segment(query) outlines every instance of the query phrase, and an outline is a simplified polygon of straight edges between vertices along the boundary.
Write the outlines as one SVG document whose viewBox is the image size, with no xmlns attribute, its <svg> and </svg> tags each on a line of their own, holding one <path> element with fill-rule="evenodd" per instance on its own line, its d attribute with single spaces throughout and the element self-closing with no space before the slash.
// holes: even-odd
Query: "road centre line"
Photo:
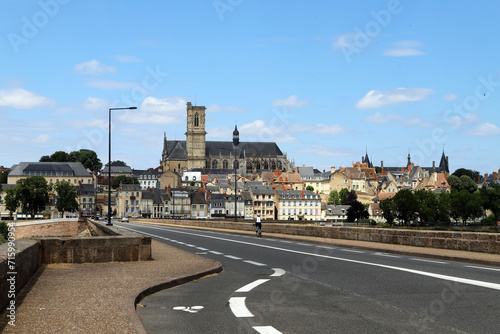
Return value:
<svg viewBox="0 0 500 334">
<path fill-rule="evenodd" d="M 395 258 L 401 258 L 401 256 L 384 253 L 376 252 L 372 254 L 375 254 L 373 255 L 383 256 Z"/>
<path fill-rule="evenodd" d="M 270 280 L 271 279 L 259 279 L 242 287 L 235 291 L 236 292 L 249 292 L 256 287 Z"/>
<path fill-rule="evenodd" d="M 423 271 L 406 268 L 387 265 L 351 259 L 342 258 L 333 256 L 312 253 L 299 251 L 266 245 L 247 242 L 205 235 L 180 231 L 173 229 L 171 232 L 220 240 L 230 242 L 249 245 L 257 247 L 272 249 L 292 253 L 335 260 L 372 266 L 405 272 L 428 277 L 476 286 L 497 290 L 500 290 L 500 284 L 452 276 L 439 274 Z M 149 227 L 150 228 L 165 231 L 165 228 Z M 143 232 L 131 229 L 128 229 L 142 234 Z"/>
<path fill-rule="evenodd" d="M 223 253 L 215 251 L 210 251 L 208 252 L 216 255 L 223 255 Z"/>
<path fill-rule="evenodd" d="M 241 260 L 242 258 L 236 256 L 228 255 L 224 255 L 224 257 L 225 257 L 236 260 Z"/>
<path fill-rule="evenodd" d="M 229 305 L 231 309 L 231 310 L 236 317 L 252 317 L 254 316 L 248 309 L 245 304 L 246 297 L 231 297 L 229 300 Z"/>
<path fill-rule="evenodd" d="M 496 271 L 500 271 L 500 269 L 496 268 L 492 268 L 477 266 L 466 265 L 465 267 L 480 269 L 489 270 Z"/>
<path fill-rule="evenodd" d="M 255 329 L 258 333 L 263 334 L 281 334 L 283 333 L 279 331 L 274 328 L 275 327 L 269 326 L 254 326 L 253 329 Z"/>
<path fill-rule="evenodd" d="M 264 264 L 257 262 L 249 260 L 244 260 L 243 262 L 254 265 L 259 266 L 266 266 L 266 264 Z"/>
</svg>

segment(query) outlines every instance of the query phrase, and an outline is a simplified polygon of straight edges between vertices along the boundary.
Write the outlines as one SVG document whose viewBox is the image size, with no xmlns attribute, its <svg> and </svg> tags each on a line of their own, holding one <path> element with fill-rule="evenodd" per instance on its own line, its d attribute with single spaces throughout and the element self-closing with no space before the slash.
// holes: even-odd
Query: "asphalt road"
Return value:
<svg viewBox="0 0 500 334">
<path fill-rule="evenodd" d="M 407 333 L 499 333 L 498 317 L 500 313 L 500 268 L 452 261 L 438 260 L 352 249 L 266 238 L 265 232 L 262 238 L 179 228 L 130 223 L 117 225 L 151 236 L 156 240 L 222 262 L 224 269 L 220 274 L 160 292 L 146 298 L 140 303 L 145 306 L 138 309 L 138 315 L 148 333 Z"/>
</svg>

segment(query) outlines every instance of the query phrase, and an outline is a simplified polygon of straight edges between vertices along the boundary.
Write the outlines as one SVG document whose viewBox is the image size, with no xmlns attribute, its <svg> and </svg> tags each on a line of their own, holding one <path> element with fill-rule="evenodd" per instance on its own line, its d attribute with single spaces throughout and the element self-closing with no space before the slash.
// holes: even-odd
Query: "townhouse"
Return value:
<svg viewBox="0 0 500 334">
<path fill-rule="evenodd" d="M 321 220 L 321 197 L 317 194 L 308 190 L 276 190 L 276 197 L 277 201 L 276 205 L 277 209 L 277 220 Z"/>
</svg>

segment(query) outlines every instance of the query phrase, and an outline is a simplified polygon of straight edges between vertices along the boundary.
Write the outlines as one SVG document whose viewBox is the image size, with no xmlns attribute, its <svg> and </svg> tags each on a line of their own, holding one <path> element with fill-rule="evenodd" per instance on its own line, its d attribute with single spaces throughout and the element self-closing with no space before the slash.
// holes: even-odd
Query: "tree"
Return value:
<svg viewBox="0 0 500 334">
<path fill-rule="evenodd" d="M 17 193 L 17 189 L 15 188 L 7 188 L 6 190 L 5 203 L 6 210 L 10 211 L 9 212 L 10 218 L 11 221 L 13 218 L 13 213 L 16 212 L 16 211 L 19 206 L 19 199 Z"/>
<path fill-rule="evenodd" d="M 491 211 L 495 222 L 500 220 L 500 184 L 496 183 L 491 183 L 490 186 L 486 186 L 481 188 L 480 192 L 480 196 L 483 208 Z"/>
<path fill-rule="evenodd" d="M 332 190 L 331 192 L 330 190 L 329 198 L 327 204 L 330 205 L 334 205 L 342 203 L 340 201 L 340 199 L 339 194 L 337 190 Z"/>
<path fill-rule="evenodd" d="M 468 176 L 473 180 L 477 180 L 480 175 L 481 174 L 477 171 L 463 168 L 460 168 L 456 170 L 455 171 L 452 175 L 455 176 L 459 177 L 459 178 L 464 175 Z"/>
<path fill-rule="evenodd" d="M 35 219 L 35 215 L 40 212 L 44 209 L 49 200 L 49 190 L 50 188 L 45 179 L 41 176 L 35 176 L 24 179 L 17 180 L 16 190 L 17 196 L 22 209 L 22 212 L 31 214 L 32 219 Z"/>
<path fill-rule="evenodd" d="M 343 205 L 351 205 L 355 202 L 357 201 L 357 195 L 356 191 L 352 190 L 346 193 L 345 201 L 344 201 Z"/>
<path fill-rule="evenodd" d="M 7 184 L 8 177 L 9 171 L 5 171 L 0 174 L 0 184 Z"/>
<path fill-rule="evenodd" d="M 306 190 L 313 191 L 314 191 L 314 188 L 313 187 L 309 185 L 309 186 L 306 187 Z"/>
<path fill-rule="evenodd" d="M 436 198 L 437 202 L 437 209 L 435 213 L 434 221 L 441 225 L 449 225 L 450 223 L 451 208 L 450 197 L 450 193 L 446 192 L 442 192 L 438 194 Z"/>
<path fill-rule="evenodd" d="M 479 192 L 475 192 L 471 193 L 465 189 L 460 190 L 452 189 L 450 193 L 450 202 L 453 214 L 456 221 L 460 218 L 464 225 L 470 220 L 480 217 L 482 213 L 481 202 L 479 195 Z"/>
<path fill-rule="evenodd" d="M 369 218 L 369 214 L 365 207 L 362 203 L 357 200 L 354 200 L 350 205 L 349 209 L 347 211 L 347 220 L 350 222 L 354 222 L 361 219 L 365 219 Z"/>
<path fill-rule="evenodd" d="M 392 226 L 394 223 L 396 216 L 394 202 L 392 198 L 388 198 L 380 202 L 380 208 L 383 212 L 383 216 L 386 220 L 388 224 Z"/>
<path fill-rule="evenodd" d="M 69 160 L 72 162 L 80 162 L 87 169 L 91 171 L 98 171 L 102 169 L 102 163 L 95 152 L 91 150 L 85 149 L 81 149 L 78 151 L 74 151 L 69 154 Z"/>
<path fill-rule="evenodd" d="M 431 222 L 435 220 L 436 212 L 438 207 L 437 196 L 433 193 L 429 191 L 422 189 L 417 191 L 413 194 L 418 205 L 417 211 L 419 219 L 421 224 Z"/>
<path fill-rule="evenodd" d="M 64 212 L 66 211 L 73 212 L 78 211 L 77 192 L 76 187 L 64 180 L 56 183 L 54 189 L 57 194 L 57 198 L 56 207 L 59 212 L 62 212 L 62 216 L 64 217 Z"/>
<path fill-rule="evenodd" d="M 461 175 L 463 176 L 458 177 L 454 175 L 450 175 L 447 179 L 448 184 L 450 185 L 452 189 L 461 190 L 466 190 L 471 193 L 476 191 L 478 189 L 477 185 L 473 180 L 473 179 L 466 175 Z"/>
<path fill-rule="evenodd" d="M 397 192 L 393 199 L 397 218 L 401 221 L 406 225 L 415 217 L 415 214 L 418 210 L 418 204 L 416 199 L 411 191 L 407 189 L 404 189 Z"/>
<path fill-rule="evenodd" d="M 138 178 L 121 175 L 116 177 L 115 177 L 112 182 L 112 187 L 113 189 L 117 189 L 119 187 L 120 183 L 125 184 L 139 184 Z"/>
<path fill-rule="evenodd" d="M 340 200 L 340 204 L 345 205 L 346 205 L 347 199 L 347 195 L 349 191 L 347 188 L 342 188 L 339 193 Z"/>
</svg>

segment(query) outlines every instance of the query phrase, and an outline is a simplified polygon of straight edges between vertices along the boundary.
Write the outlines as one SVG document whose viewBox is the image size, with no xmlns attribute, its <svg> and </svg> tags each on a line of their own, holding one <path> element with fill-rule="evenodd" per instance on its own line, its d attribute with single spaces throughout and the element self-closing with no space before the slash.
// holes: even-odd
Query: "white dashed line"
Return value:
<svg viewBox="0 0 500 334">
<path fill-rule="evenodd" d="M 301 243 L 294 243 L 297 245 L 306 246 L 311 246 L 309 244 Z"/>
<path fill-rule="evenodd" d="M 244 286 L 237 290 L 235 291 L 238 292 L 248 292 L 255 288 L 256 287 L 270 280 L 268 279 L 259 279 L 255 281 Z"/>
<path fill-rule="evenodd" d="M 197 247 L 195 245 L 189 244 L 185 244 L 185 246 L 192 247 Z"/>
<path fill-rule="evenodd" d="M 495 268 L 491 268 L 478 266 L 474 266 L 466 265 L 465 267 L 480 269 L 489 270 L 496 271 L 500 271 L 500 269 Z"/>
<path fill-rule="evenodd" d="M 388 254 L 384 253 L 376 252 L 377 253 L 372 253 L 375 255 L 388 257 L 397 258 L 401 258 L 401 256 Z"/>
<path fill-rule="evenodd" d="M 223 253 L 215 251 L 210 251 L 208 252 L 216 255 L 223 255 Z"/>
<path fill-rule="evenodd" d="M 343 251 L 357 253 L 366 253 L 363 251 L 349 249 L 340 249 Z"/>
<path fill-rule="evenodd" d="M 243 262 L 258 266 L 266 266 L 266 264 L 264 264 L 257 262 L 249 260 L 247 260 L 243 261 Z"/>
<path fill-rule="evenodd" d="M 203 251 L 208 251 L 208 249 L 201 247 L 197 247 L 195 248 Z"/>
<path fill-rule="evenodd" d="M 241 260 L 242 258 L 230 255 L 224 255 L 225 257 L 236 260 Z"/>
<path fill-rule="evenodd" d="M 432 260 L 417 258 L 411 258 L 412 260 L 426 262 L 440 264 L 448 264 L 447 262 Z"/>
<path fill-rule="evenodd" d="M 252 317 L 254 316 L 247 308 L 245 304 L 246 297 L 231 297 L 229 300 L 229 305 L 234 315 L 239 318 L 240 317 Z"/>
<path fill-rule="evenodd" d="M 275 327 L 269 326 L 254 326 L 253 329 L 255 329 L 258 333 L 263 334 L 281 334 L 283 333 L 279 331 L 274 328 Z"/>
</svg>

